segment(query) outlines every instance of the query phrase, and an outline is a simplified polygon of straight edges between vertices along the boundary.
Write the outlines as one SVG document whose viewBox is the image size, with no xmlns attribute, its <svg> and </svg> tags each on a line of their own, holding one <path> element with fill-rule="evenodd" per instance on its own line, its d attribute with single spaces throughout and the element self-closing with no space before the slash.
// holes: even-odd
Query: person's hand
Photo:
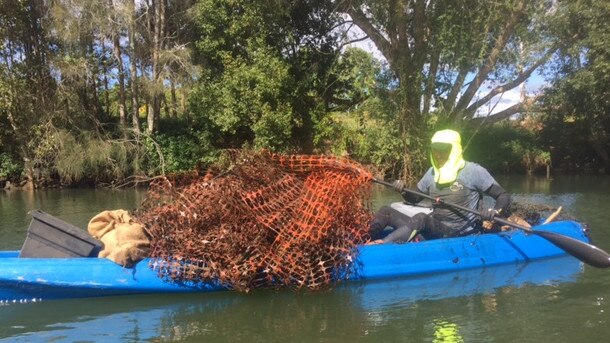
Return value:
<svg viewBox="0 0 610 343">
<path fill-rule="evenodd" d="M 499 213 L 499 211 L 493 208 L 487 208 L 489 209 L 485 209 L 480 212 L 482 220 L 484 221 L 488 221 L 492 222 L 494 219 Z"/>
<path fill-rule="evenodd" d="M 402 192 L 405 187 L 405 182 L 401 180 L 395 180 L 392 185 L 393 189 L 399 192 Z"/>
<path fill-rule="evenodd" d="M 493 228 L 494 220 L 495 216 L 499 214 L 499 211 L 496 210 L 492 208 L 488 208 L 490 209 L 482 210 L 481 213 L 482 222 L 481 226 L 486 230 L 490 230 Z"/>
<path fill-rule="evenodd" d="M 483 229 L 487 230 L 491 230 L 493 227 L 493 223 L 492 221 L 488 221 L 486 220 L 482 222 L 481 225 L 483 228 Z"/>
</svg>

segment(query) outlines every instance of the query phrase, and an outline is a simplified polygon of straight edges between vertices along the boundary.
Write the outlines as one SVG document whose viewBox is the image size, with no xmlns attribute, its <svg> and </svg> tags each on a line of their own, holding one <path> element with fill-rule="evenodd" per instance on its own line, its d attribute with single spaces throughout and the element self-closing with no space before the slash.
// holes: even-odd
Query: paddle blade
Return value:
<svg viewBox="0 0 610 343">
<path fill-rule="evenodd" d="M 538 235 L 546 239 L 558 247 L 564 250 L 571 255 L 588 264 L 595 267 L 602 268 L 610 267 L 610 255 L 601 249 L 593 245 L 562 235 L 552 232 L 540 230 L 532 230 L 531 233 Z"/>
</svg>

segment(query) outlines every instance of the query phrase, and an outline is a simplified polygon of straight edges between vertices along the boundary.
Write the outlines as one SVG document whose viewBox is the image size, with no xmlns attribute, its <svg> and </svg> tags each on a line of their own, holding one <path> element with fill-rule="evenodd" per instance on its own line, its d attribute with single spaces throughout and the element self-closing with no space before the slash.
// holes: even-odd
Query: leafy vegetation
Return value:
<svg viewBox="0 0 610 343">
<path fill-rule="evenodd" d="M 525 172 L 529 175 L 539 172 L 546 172 L 546 167 L 551 165 L 550 152 L 544 150 L 540 142 L 538 131 L 528 127 L 522 122 L 502 122 L 480 131 L 466 132 L 464 139 L 465 157 L 480 164 L 493 171 L 502 173 L 519 172 Z"/>
<path fill-rule="evenodd" d="M 122 0 L 42 1 L 3 0 L 0 13 L 0 178 L 66 184 L 112 184 L 131 176 L 147 177 L 205 166 L 217 160 L 221 149 L 245 147 L 283 152 L 336 154 L 352 157 L 387 177 L 417 178 L 428 165 L 427 141 L 435 129 L 451 127 L 462 131 L 468 144 L 467 157 L 497 171 L 541 173 L 549 166 L 573 171 L 610 169 L 610 116 L 608 95 L 610 54 L 608 49 L 610 5 L 603 0 L 555 1 L 506 0 L 493 2 L 441 0 L 425 1 L 345 1 L 341 0 L 281 1 L 209 0 L 147 1 Z M 536 72 L 544 72 L 550 86 L 543 93 L 527 97 L 500 112 L 485 113 L 480 109 L 492 107 L 498 96 L 519 86 Z M 366 38 L 377 48 L 383 59 L 350 44 Z"/>
<path fill-rule="evenodd" d="M 610 29 L 606 23 L 610 13 L 610 6 L 609 2 L 587 1 L 580 1 L 571 4 L 573 10 L 563 25 L 566 34 L 578 35 L 581 39 L 569 49 L 562 50 L 552 70 L 553 82 L 541 100 L 539 120 L 544 126 L 542 133 L 541 142 L 552 149 L 552 158 L 557 166 L 565 170 L 579 171 L 600 169 L 610 172 L 610 47 L 607 43 L 610 38 Z"/>
<path fill-rule="evenodd" d="M 22 171 L 21 165 L 17 163 L 6 153 L 2 153 L 0 156 L 0 179 L 10 180 L 19 177 Z"/>
</svg>

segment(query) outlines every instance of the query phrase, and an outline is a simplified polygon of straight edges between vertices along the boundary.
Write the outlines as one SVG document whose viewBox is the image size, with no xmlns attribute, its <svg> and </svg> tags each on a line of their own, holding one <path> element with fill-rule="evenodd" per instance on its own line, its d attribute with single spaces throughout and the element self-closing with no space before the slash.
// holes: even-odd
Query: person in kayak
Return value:
<svg viewBox="0 0 610 343">
<path fill-rule="evenodd" d="M 429 214 L 419 213 L 411 217 L 388 206 L 382 207 L 375 215 L 370 225 L 371 244 L 388 243 L 399 243 L 411 241 L 419 232 L 428 239 L 463 236 L 494 228 L 493 219 L 497 216 L 508 217 L 511 200 L 510 196 L 496 181 L 485 168 L 475 163 L 463 160 L 462 153 L 461 138 L 458 132 L 451 130 L 442 130 L 435 133 L 431 140 L 431 150 L 430 157 L 432 166 L 417 184 L 417 191 L 438 198 L 446 202 L 459 205 L 477 210 L 482 214 L 482 218 L 470 213 L 464 213 L 452 207 L 441 204 L 433 204 L 433 211 Z M 396 180 L 392 185 L 399 192 L 408 203 L 417 203 L 424 198 L 404 190 L 405 183 L 401 180 Z M 491 208 L 479 208 L 484 193 L 495 199 L 495 205 Z M 376 239 L 388 225 L 394 230 L 382 238 Z"/>
</svg>

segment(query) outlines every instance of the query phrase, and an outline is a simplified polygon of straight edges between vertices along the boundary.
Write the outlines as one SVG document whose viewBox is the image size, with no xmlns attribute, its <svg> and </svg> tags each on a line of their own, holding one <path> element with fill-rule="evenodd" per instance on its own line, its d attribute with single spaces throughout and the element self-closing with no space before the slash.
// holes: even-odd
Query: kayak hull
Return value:
<svg viewBox="0 0 610 343">
<path fill-rule="evenodd" d="M 227 288 L 215 283 L 201 283 L 197 284 L 168 282 L 161 279 L 151 267 L 151 259 L 142 260 L 132 268 L 124 268 L 107 259 L 99 258 L 18 258 L 18 251 L 1 251 L 0 256 L 0 302 L 27 302 L 48 299 L 92 297 L 152 293 L 184 293 L 221 291 Z M 558 256 L 567 254 L 543 238 L 516 230 L 512 230 L 503 233 L 475 235 L 457 238 L 433 240 L 416 243 L 369 245 L 359 247 L 349 275 L 349 280 L 365 280 L 391 278 L 402 276 L 425 275 L 516 263 Z M 578 222 L 563 221 L 548 224 L 537 228 L 567 236 L 588 243 L 589 239 L 586 231 Z"/>
</svg>

